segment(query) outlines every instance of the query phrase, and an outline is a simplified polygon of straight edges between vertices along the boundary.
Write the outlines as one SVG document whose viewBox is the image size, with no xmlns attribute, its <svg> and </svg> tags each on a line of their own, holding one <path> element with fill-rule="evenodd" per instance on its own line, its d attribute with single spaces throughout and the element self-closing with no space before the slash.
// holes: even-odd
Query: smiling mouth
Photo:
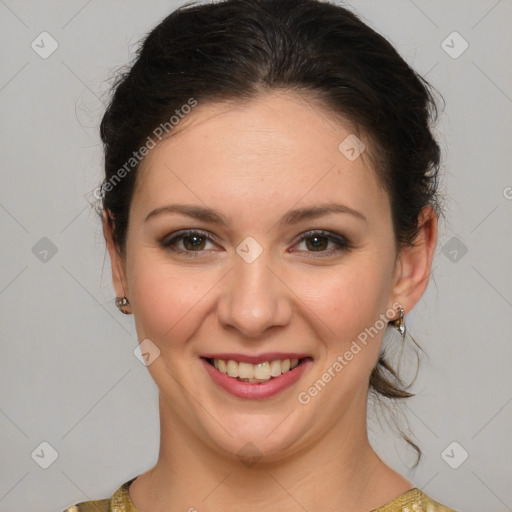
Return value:
<svg viewBox="0 0 512 512">
<path fill-rule="evenodd" d="M 210 358 L 203 358 L 212 366 L 216 368 L 219 372 L 223 373 L 236 380 L 251 383 L 264 383 L 281 376 L 281 375 L 292 371 L 307 361 L 312 361 L 311 356 L 298 359 L 279 359 L 266 361 L 255 364 L 231 360 L 227 360 Z"/>
</svg>

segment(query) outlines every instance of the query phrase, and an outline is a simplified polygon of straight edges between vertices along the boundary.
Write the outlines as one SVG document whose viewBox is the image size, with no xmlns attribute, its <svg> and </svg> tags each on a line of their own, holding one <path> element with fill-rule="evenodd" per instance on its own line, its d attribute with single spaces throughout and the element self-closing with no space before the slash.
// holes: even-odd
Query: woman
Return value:
<svg viewBox="0 0 512 512">
<path fill-rule="evenodd" d="M 314 0 L 229 0 L 218 3 L 183 7 L 163 20 L 146 38 L 131 69 L 119 79 L 101 126 L 107 175 L 98 195 L 119 310 L 134 315 L 142 358 L 159 389 L 161 432 L 159 459 L 153 468 L 123 484 L 110 499 L 76 504 L 67 511 L 105 510 L 142 512 L 244 510 L 449 511 L 388 466 L 377 455 L 369 443 L 366 426 L 368 392 L 395 400 L 411 396 L 383 352 L 385 334 L 394 330 L 405 339 L 405 318 L 427 288 L 437 236 L 437 177 L 440 150 L 429 129 L 435 108 L 428 85 L 414 73 L 388 42 L 344 8 Z"/>
</svg>

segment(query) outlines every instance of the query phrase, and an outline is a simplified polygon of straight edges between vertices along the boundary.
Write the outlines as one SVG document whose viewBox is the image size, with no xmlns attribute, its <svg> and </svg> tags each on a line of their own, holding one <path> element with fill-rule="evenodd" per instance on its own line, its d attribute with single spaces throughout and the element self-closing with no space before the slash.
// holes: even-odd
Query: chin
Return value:
<svg viewBox="0 0 512 512">
<path fill-rule="evenodd" d="M 208 438 L 208 443 L 218 452 L 227 457 L 238 460 L 250 468 L 257 463 L 260 465 L 281 460 L 291 455 L 300 448 L 304 446 L 305 437 L 312 427 L 305 424 L 301 426 L 297 421 L 297 411 L 291 414 L 287 412 L 262 414 L 261 412 L 252 414 L 228 413 L 221 415 L 224 421 L 222 426 L 208 417 L 208 424 L 202 424 L 202 439 Z"/>
</svg>

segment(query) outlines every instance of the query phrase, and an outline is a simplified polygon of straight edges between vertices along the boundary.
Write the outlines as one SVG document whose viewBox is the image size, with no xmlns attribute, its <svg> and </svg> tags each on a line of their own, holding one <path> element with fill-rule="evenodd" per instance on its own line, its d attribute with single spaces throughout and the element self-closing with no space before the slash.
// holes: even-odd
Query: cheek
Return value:
<svg viewBox="0 0 512 512">
<path fill-rule="evenodd" d="M 148 338 L 162 342 L 185 339 L 192 334 L 190 330 L 197 327 L 197 315 L 201 310 L 201 305 L 205 303 L 206 293 L 215 284 L 215 277 L 211 270 L 200 271 L 196 269 L 168 265 L 159 254 L 156 258 L 152 251 L 139 251 L 132 260 L 130 289 L 139 339 Z"/>
<path fill-rule="evenodd" d="M 302 288 L 305 296 L 309 296 L 310 301 L 308 305 L 320 320 L 324 341 L 325 358 L 316 377 L 330 379 L 335 383 L 332 387 L 332 393 L 338 393 L 336 400 L 345 396 L 343 389 L 348 393 L 358 389 L 366 389 L 368 379 L 377 361 L 381 348 L 382 341 L 387 325 L 388 304 L 392 281 L 389 267 L 384 266 L 381 259 L 368 257 L 365 262 L 341 267 L 335 272 L 328 272 L 322 277 L 317 274 L 308 281 L 306 287 Z M 341 378 L 332 378 L 333 374 Z"/>
<path fill-rule="evenodd" d="M 297 276 L 296 290 L 300 290 L 301 297 L 318 316 L 323 321 L 337 333 L 343 333 L 347 335 L 354 335 L 354 329 L 363 329 L 374 322 L 376 317 L 386 312 L 391 286 L 391 273 L 383 268 L 381 263 L 368 261 L 366 262 L 343 266 L 330 270 L 326 269 L 325 273 L 314 272 L 309 276 Z"/>
</svg>

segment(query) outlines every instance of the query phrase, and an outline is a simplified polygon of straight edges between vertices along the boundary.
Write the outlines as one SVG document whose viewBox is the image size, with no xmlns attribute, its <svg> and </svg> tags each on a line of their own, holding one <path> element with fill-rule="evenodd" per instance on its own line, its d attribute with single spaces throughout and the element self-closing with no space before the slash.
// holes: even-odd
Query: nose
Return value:
<svg viewBox="0 0 512 512">
<path fill-rule="evenodd" d="M 255 260 L 249 263 L 236 254 L 234 258 L 234 268 L 229 272 L 224 281 L 217 307 L 217 317 L 222 327 L 235 329 L 243 336 L 249 338 L 259 338 L 273 327 L 288 325 L 292 316 L 291 292 L 274 264 L 272 269 L 265 251 Z"/>
</svg>

